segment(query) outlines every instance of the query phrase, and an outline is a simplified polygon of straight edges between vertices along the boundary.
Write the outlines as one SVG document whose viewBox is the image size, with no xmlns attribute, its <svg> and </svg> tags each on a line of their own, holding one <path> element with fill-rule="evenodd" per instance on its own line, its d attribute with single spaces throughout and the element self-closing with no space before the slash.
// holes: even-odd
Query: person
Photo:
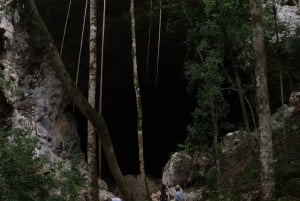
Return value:
<svg viewBox="0 0 300 201">
<path fill-rule="evenodd" d="M 111 201 L 122 201 L 120 197 L 119 198 L 119 194 L 120 193 L 116 192 L 114 197 L 111 198 Z"/>
<path fill-rule="evenodd" d="M 156 193 L 151 195 L 152 198 L 155 198 L 160 201 L 169 201 L 170 199 L 170 194 L 168 190 L 166 185 L 164 184 L 162 184 L 161 187 L 161 189 L 157 192 Z"/>
<path fill-rule="evenodd" d="M 179 187 L 181 186 L 177 184 L 175 187 L 175 192 L 176 190 L 175 195 L 175 201 L 183 201 L 184 200 L 183 197 L 183 191 L 181 187 Z"/>
</svg>

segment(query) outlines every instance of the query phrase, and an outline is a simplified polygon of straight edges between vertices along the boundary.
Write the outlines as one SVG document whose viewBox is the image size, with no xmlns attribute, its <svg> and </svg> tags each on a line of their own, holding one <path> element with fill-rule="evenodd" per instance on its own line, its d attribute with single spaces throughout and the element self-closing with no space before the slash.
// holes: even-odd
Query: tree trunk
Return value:
<svg viewBox="0 0 300 201">
<path fill-rule="evenodd" d="M 146 193 L 146 198 L 151 200 L 146 178 L 144 162 L 144 156 L 143 135 L 143 131 L 142 122 L 143 118 L 142 111 L 142 106 L 140 94 L 140 89 L 138 77 L 138 71 L 136 51 L 136 44 L 135 27 L 134 6 L 134 0 L 131 0 L 130 3 L 131 26 L 132 42 L 132 52 L 133 72 L 134 86 L 136 99 L 137 113 L 137 132 L 138 136 L 139 156 L 140 170 L 141 178 L 144 186 L 143 190 L 144 189 Z"/>
<path fill-rule="evenodd" d="M 234 63 L 233 68 L 237 87 L 238 91 L 240 104 L 242 112 L 243 118 L 245 129 L 248 132 L 250 132 L 250 125 L 248 116 L 245 102 L 245 98 L 244 91 L 242 87 L 242 83 L 241 82 L 239 73 L 237 69 L 235 68 L 237 68 Z"/>
<path fill-rule="evenodd" d="M 88 97 L 88 101 L 94 109 L 95 107 L 96 81 L 97 56 L 97 50 L 96 46 L 97 38 L 97 23 L 96 0 L 90 0 L 90 24 L 89 45 L 89 80 Z M 89 201 L 99 201 L 99 189 L 97 169 L 97 164 L 96 143 L 97 141 L 96 136 L 96 132 L 93 126 L 89 120 L 88 123 L 88 128 L 87 153 L 88 169 L 89 175 L 88 179 L 89 183 Z"/>
<path fill-rule="evenodd" d="M 210 98 L 209 104 L 210 102 L 211 118 L 213 126 L 213 133 L 214 141 L 213 139 L 214 152 L 214 156 L 216 168 L 216 175 L 218 187 L 218 191 L 219 195 L 221 195 L 222 185 L 222 175 L 219 161 L 218 146 L 218 128 L 217 113 L 215 105 L 214 99 L 211 94 L 210 96 L 209 94 L 209 100 Z"/>
<path fill-rule="evenodd" d="M 255 56 L 256 64 L 255 68 L 256 84 L 256 93 L 257 109 L 259 124 L 259 129 L 258 129 L 260 140 L 260 160 L 261 168 L 260 166 L 261 188 L 261 201 L 271 201 L 273 197 L 274 193 L 274 178 L 273 157 L 271 119 L 269 101 L 268 93 L 267 74 L 266 65 L 265 46 L 263 26 L 262 17 L 262 12 L 261 1 L 257 0 L 250 0 L 250 10 L 252 18 L 253 28 L 252 26 L 253 34 L 253 44 Z"/>
<path fill-rule="evenodd" d="M 125 179 L 123 176 L 118 164 L 114 150 L 109 133 L 105 120 L 95 110 L 88 102 L 84 96 L 76 86 L 74 82 L 65 68 L 63 63 L 60 57 L 57 49 L 50 34 L 47 29 L 39 14 L 35 4 L 34 0 L 26 0 L 24 4 L 28 15 L 28 19 L 32 24 L 34 29 L 32 30 L 39 33 L 40 37 L 42 37 L 44 42 L 41 46 L 46 54 L 45 56 L 49 58 L 52 62 L 52 66 L 58 77 L 63 84 L 68 94 L 73 101 L 77 106 L 82 113 L 93 125 L 100 137 L 102 142 L 103 148 L 107 161 L 109 167 L 113 177 L 119 187 L 120 190 L 125 201 L 132 201 L 133 199 L 129 190 Z"/>
</svg>

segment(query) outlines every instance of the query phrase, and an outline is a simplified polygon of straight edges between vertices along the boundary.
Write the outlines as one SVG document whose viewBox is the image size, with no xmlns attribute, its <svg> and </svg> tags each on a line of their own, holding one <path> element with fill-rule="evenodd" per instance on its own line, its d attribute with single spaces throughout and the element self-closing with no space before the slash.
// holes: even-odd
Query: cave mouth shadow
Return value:
<svg viewBox="0 0 300 201">
<path fill-rule="evenodd" d="M 192 98 L 188 95 L 183 87 L 181 89 L 173 87 L 163 87 L 161 88 L 152 88 L 143 91 L 142 97 L 143 113 L 143 124 L 144 152 L 145 170 L 147 175 L 156 178 L 161 178 L 164 165 L 166 164 L 172 153 L 178 151 L 178 144 L 183 144 L 186 137 L 186 125 L 191 121 Z M 106 96 L 106 104 L 103 110 L 103 115 L 107 123 L 118 162 L 124 176 L 128 174 L 136 175 L 140 173 L 139 168 L 138 143 L 136 127 L 136 113 L 135 96 L 133 91 L 128 89 L 119 90 L 114 93 L 111 93 L 110 96 Z M 102 175 L 105 177 L 111 177 L 106 161 L 103 161 L 103 171 Z"/>
</svg>

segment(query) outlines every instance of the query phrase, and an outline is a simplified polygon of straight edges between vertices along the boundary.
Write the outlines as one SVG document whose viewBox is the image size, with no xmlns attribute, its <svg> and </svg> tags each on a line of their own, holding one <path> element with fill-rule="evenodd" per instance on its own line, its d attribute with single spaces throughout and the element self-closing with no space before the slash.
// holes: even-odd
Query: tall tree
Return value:
<svg viewBox="0 0 300 201">
<path fill-rule="evenodd" d="M 131 0 L 130 3 L 131 28 L 132 40 L 132 54 L 133 72 L 134 86 L 136 99 L 137 113 L 137 132 L 138 136 L 139 154 L 140 171 L 141 177 L 144 187 L 144 189 L 146 193 L 146 197 L 151 199 L 150 196 L 147 184 L 146 176 L 145 172 L 144 157 L 143 135 L 143 127 L 142 120 L 143 122 L 142 105 L 140 93 L 140 89 L 138 77 L 138 72 L 136 44 L 135 22 L 134 7 L 134 0 Z"/>
<path fill-rule="evenodd" d="M 113 177 L 117 184 L 120 190 L 125 201 L 131 201 L 133 200 L 131 192 L 130 192 L 126 181 L 122 173 L 118 164 L 113 146 L 111 140 L 108 128 L 105 121 L 102 116 L 98 114 L 94 108 L 88 102 L 80 90 L 76 87 L 75 83 L 66 69 L 60 57 L 57 49 L 53 40 L 40 15 L 38 11 L 34 0 L 27 0 L 23 2 L 25 6 L 24 8 L 27 12 L 28 22 L 30 22 L 33 27 L 32 31 L 36 31 L 41 38 L 45 41 L 41 46 L 45 51 L 46 56 L 51 59 L 53 69 L 64 86 L 68 94 L 73 101 L 82 113 L 93 125 L 100 137 L 102 142 L 103 148 L 107 161 L 109 167 Z"/>
<path fill-rule="evenodd" d="M 95 108 L 96 81 L 97 56 L 97 48 L 96 44 L 97 40 L 97 7 L 96 0 L 90 0 L 90 17 L 89 52 L 89 80 L 88 97 L 88 101 L 91 105 L 91 106 Z M 89 201 L 99 201 L 99 189 L 97 169 L 97 163 L 96 144 L 97 140 L 96 136 L 96 132 L 91 122 L 88 120 L 88 131 L 87 136 L 88 134 L 87 147 L 87 153 L 88 169 L 89 175 L 88 179 L 89 183 Z"/>
<path fill-rule="evenodd" d="M 261 168 L 260 166 L 261 192 L 261 201 L 272 201 L 274 194 L 274 170 L 272 162 L 273 162 L 273 147 L 272 138 L 271 119 L 268 93 L 267 72 L 265 48 L 264 33 L 262 15 L 262 6 L 260 0 L 250 0 L 250 11 L 252 18 L 253 41 L 253 45 L 255 56 L 256 64 L 255 68 L 256 84 L 256 91 L 257 111 L 259 123 L 259 127 L 258 130 L 259 134 L 260 160 Z"/>
</svg>

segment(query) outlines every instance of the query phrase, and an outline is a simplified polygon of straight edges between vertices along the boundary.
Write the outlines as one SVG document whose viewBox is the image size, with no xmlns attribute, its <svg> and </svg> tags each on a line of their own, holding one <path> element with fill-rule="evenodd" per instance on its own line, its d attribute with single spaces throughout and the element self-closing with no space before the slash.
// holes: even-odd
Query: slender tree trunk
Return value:
<svg viewBox="0 0 300 201">
<path fill-rule="evenodd" d="M 75 83 L 67 71 L 60 57 L 57 49 L 49 32 L 41 18 L 36 7 L 34 0 L 24 0 L 25 8 L 28 14 L 28 18 L 33 26 L 33 30 L 39 33 L 38 35 L 43 38 L 44 43 L 40 46 L 44 48 L 46 56 L 52 61 L 52 66 L 58 77 L 61 81 L 70 97 L 77 106 L 84 116 L 92 123 L 100 137 L 102 142 L 103 148 L 107 161 L 109 167 L 113 177 L 117 184 L 120 190 L 125 201 L 131 201 L 133 200 L 131 192 L 130 192 L 126 181 L 122 173 L 118 164 L 108 129 L 105 121 L 102 116 L 98 114 L 94 108 L 89 104 L 87 100 L 84 96 L 76 86 Z"/>
<path fill-rule="evenodd" d="M 96 0 L 90 0 L 90 24 L 89 47 L 89 80 L 88 97 L 88 101 L 91 105 L 91 106 L 95 108 L 96 81 L 97 56 L 97 49 L 96 45 L 97 39 L 97 23 Z M 87 153 L 88 169 L 89 175 L 88 179 L 89 183 L 89 201 L 99 201 L 99 188 L 97 170 L 97 164 L 96 143 L 97 141 L 96 136 L 96 132 L 93 126 L 89 120 L 88 123 L 88 132 L 87 149 Z"/>
<path fill-rule="evenodd" d="M 214 98 L 210 95 L 211 118 L 213 126 L 214 144 L 213 142 L 214 150 L 214 155 L 215 163 L 216 167 L 217 175 L 216 174 L 217 179 L 219 195 L 221 194 L 222 186 L 222 177 L 220 165 L 219 161 L 218 146 L 218 128 L 217 113 L 215 105 Z"/>
<path fill-rule="evenodd" d="M 144 156 L 143 135 L 143 127 L 142 122 L 143 118 L 142 111 L 142 106 L 140 93 L 140 89 L 138 77 L 138 69 L 136 51 L 136 43 L 135 26 L 134 5 L 134 0 L 131 0 L 130 3 L 131 26 L 132 40 L 132 52 L 133 72 L 134 86 L 136 99 L 137 113 L 137 132 L 138 136 L 139 154 L 140 171 L 141 177 L 144 186 L 143 190 L 144 189 L 146 193 L 146 198 L 151 200 L 146 178 L 144 160 Z"/>
<path fill-rule="evenodd" d="M 274 178 L 273 157 L 271 119 L 269 103 L 268 91 L 267 74 L 266 65 L 265 46 L 263 26 L 262 15 L 262 10 L 261 1 L 257 0 L 250 0 L 250 10 L 252 18 L 253 28 L 252 26 L 253 34 L 253 44 L 255 55 L 256 65 L 255 69 L 256 81 L 256 90 L 257 110 L 259 122 L 259 131 L 258 129 L 260 140 L 260 161 L 261 165 L 260 169 L 261 185 L 261 201 L 272 201 L 274 194 Z"/>
<path fill-rule="evenodd" d="M 244 89 L 243 91 L 242 84 L 240 78 L 240 76 L 238 70 L 237 71 L 235 64 L 233 67 L 237 87 L 239 96 L 239 99 L 241 107 L 243 118 L 245 129 L 248 133 L 250 131 L 250 127 L 249 120 L 246 107 L 245 100 Z"/>
</svg>

